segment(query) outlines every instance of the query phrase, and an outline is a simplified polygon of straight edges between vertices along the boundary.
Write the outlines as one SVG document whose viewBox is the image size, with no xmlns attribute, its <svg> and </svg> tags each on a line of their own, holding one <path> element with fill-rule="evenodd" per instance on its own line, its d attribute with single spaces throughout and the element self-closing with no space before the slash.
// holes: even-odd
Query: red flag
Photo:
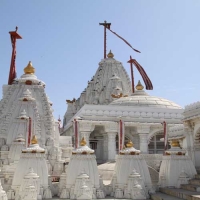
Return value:
<svg viewBox="0 0 200 200">
<path fill-rule="evenodd" d="M 75 149 L 77 149 L 79 145 L 79 141 L 78 130 L 78 122 L 75 118 L 74 120 L 74 131 L 75 145 Z"/>
<path fill-rule="evenodd" d="M 28 125 L 29 125 L 28 128 L 28 145 L 27 143 L 28 147 L 31 143 L 31 135 L 32 133 L 31 132 L 32 120 L 29 116 Z"/>
<path fill-rule="evenodd" d="M 104 25 L 106 28 L 118 37 L 122 40 L 136 52 L 138 53 L 142 53 L 140 51 L 132 47 L 132 45 L 125 40 L 125 39 L 120 36 L 115 32 L 110 29 L 110 25 Z"/>
<path fill-rule="evenodd" d="M 119 144 L 119 151 L 123 149 L 124 140 L 125 130 L 124 123 L 121 119 L 119 122 L 119 131 L 118 136 L 119 140 L 118 138 Z"/>
<path fill-rule="evenodd" d="M 18 39 L 22 39 L 22 38 L 17 32 L 17 28 L 16 26 L 16 31 L 12 31 L 8 33 L 10 33 L 12 48 L 12 54 L 11 59 L 10 70 L 9 75 L 8 84 L 11 85 L 13 81 L 16 77 L 15 58 L 16 60 L 16 40 Z"/>
<path fill-rule="evenodd" d="M 134 58 L 133 61 L 132 61 L 134 65 L 135 65 L 142 77 L 145 84 L 147 90 L 153 90 L 153 86 L 151 81 L 143 68 Z"/>
</svg>

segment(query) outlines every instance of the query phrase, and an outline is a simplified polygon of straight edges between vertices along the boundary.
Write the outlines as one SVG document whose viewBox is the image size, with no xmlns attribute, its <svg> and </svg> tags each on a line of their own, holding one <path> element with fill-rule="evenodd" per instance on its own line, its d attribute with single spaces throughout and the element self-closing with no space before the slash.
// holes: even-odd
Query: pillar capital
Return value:
<svg viewBox="0 0 200 200">
<path fill-rule="evenodd" d="M 137 127 L 137 130 L 138 134 L 149 134 L 150 130 L 150 125 L 141 125 Z"/>
<path fill-rule="evenodd" d="M 114 137 L 115 138 L 117 134 L 117 132 L 107 132 L 108 138 L 113 138 Z"/>
<path fill-rule="evenodd" d="M 144 141 L 148 140 L 148 133 L 141 133 L 139 134 L 140 140 L 146 140 Z"/>
<path fill-rule="evenodd" d="M 109 123 L 105 125 L 105 132 L 111 133 L 112 132 L 116 132 L 117 134 L 118 130 L 118 123 L 116 122 L 109 122 Z"/>
<path fill-rule="evenodd" d="M 83 120 L 84 121 L 79 120 L 79 131 L 82 132 L 90 132 L 90 133 L 94 130 L 95 126 L 96 125 L 92 124 L 92 122 L 85 121 Z"/>
</svg>

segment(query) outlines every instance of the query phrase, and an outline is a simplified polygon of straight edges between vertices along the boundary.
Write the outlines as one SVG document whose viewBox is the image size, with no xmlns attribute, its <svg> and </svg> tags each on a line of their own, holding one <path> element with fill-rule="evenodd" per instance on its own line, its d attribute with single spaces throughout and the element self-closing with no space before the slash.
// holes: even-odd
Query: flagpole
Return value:
<svg viewBox="0 0 200 200">
<path fill-rule="evenodd" d="M 75 137 L 75 149 L 79 148 L 78 147 L 78 130 L 77 123 L 78 123 L 76 119 L 74 119 L 74 129 L 75 135 L 74 133 Z"/>
<path fill-rule="evenodd" d="M 11 85 L 14 79 L 15 78 L 16 78 L 15 62 L 16 56 L 16 40 L 18 39 L 22 39 L 22 38 L 17 32 L 18 28 L 17 26 L 15 31 L 11 31 L 9 32 L 11 39 L 12 49 L 12 53 L 11 60 L 10 69 L 8 81 L 8 84 Z"/>
<path fill-rule="evenodd" d="M 133 60 L 131 56 L 130 55 L 130 60 L 127 62 L 130 63 L 131 73 L 132 89 L 132 93 L 134 93 L 134 80 L 133 67 Z"/>
<path fill-rule="evenodd" d="M 107 37 L 106 32 L 106 26 L 104 26 L 104 60 L 106 57 L 106 38 L 107 40 L 106 35 Z M 106 24 L 106 21 L 105 22 Z"/>
<path fill-rule="evenodd" d="M 106 28 L 110 28 L 111 23 L 107 23 L 107 21 L 104 21 L 104 23 L 99 23 L 99 25 L 103 25 L 104 27 L 104 60 L 106 57 L 106 41 L 107 37 L 106 32 Z"/>
</svg>

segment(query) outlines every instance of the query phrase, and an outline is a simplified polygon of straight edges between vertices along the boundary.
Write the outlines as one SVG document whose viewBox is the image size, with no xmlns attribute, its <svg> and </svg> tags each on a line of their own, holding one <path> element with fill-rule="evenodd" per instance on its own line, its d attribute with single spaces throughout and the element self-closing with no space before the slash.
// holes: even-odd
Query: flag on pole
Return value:
<svg viewBox="0 0 200 200">
<path fill-rule="evenodd" d="M 153 90 L 153 86 L 151 80 L 150 79 L 141 65 L 134 59 L 132 59 L 132 63 L 134 64 L 141 75 L 145 84 L 147 90 Z"/>
<path fill-rule="evenodd" d="M 132 48 L 135 52 L 140 53 L 142 53 L 140 51 L 132 47 L 132 45 L 123 38 L 120 36 L 115 32 L 110 29 L 110 25 L 104 25 L 108 30 L 114 34 L 119 38 L 125 42 L 128 46 Z"/>
<path fill-rule="evenodd" d="M 16 77 L 16 68 L 15 64 L 16 56 L 16 40 L 18 39 L 22 39 L 22 37 L 17 33 L 17 29 L 18 29 L 16 26 L 16 31 L 11 31 L 9 32 L 11 40 L 12 50 L 11 62 L 10 66 L 10 70 L 9 75 L 8 84 L 11 85 L 13 81 Z"/>
<path fill-rule="evenodd" d="M 125 136 L 125 127 L 124 123 L 120 118 L 119 125 L 119 129 L 118 136 L 119 140 L 118 138 L 119 144 L 119 151 L 123 149 L 124 140 Z"/>
<path fill-rule="evenodd" d="M 79 141 L 78 128 L 78 122 L 75 118 L 74 121 L 73 125 L 74 131 L 74 140 L 75 138 L 74 143 L 75 149 L 77 149 L 79 145 Z"/>
<path fill-rule="evenodd" d="M 28 122 L 28 138 L 27 142 L 28 140 L 27 146 L 29 146 L 31 142 L 31 135 L 32 135 L 31 131 L 32 125 L 32 121 L 31 117 L 29 117 Z"/>
</svg>

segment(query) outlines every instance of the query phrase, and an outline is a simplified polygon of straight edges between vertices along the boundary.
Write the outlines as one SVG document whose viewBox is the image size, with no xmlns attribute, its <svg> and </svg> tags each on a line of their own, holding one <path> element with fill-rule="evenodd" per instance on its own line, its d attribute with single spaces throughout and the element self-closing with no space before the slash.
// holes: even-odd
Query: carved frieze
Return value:
<svg viewBox="0 0 200 200">
<path fill-rule="evenodd" d="M 109 122 L 105 124 L 105 132 L 109 133 L 112 132 L 118 132 L 118 128 L 119 130 L 118 126 L 119 126 L 117 122 Z"/>
<path fill-rule="evenodd" d="M 146 125 L 140 124 L 142 125 L 137 126 L 137 132 L 140 134 L 148 134 L 150 131 L 150 125 Z"/>
<path fill-rule="evenodd" d="M 94 130 L 95 126 L 92 122 L 87 121 L 83 121 L 79 120 L 78 122 L 79 126 L 79 131 L 82 132 L 82 131 L 85 132 L 83 131 L 88 132 L 92 132 Z"/>
</svg>

